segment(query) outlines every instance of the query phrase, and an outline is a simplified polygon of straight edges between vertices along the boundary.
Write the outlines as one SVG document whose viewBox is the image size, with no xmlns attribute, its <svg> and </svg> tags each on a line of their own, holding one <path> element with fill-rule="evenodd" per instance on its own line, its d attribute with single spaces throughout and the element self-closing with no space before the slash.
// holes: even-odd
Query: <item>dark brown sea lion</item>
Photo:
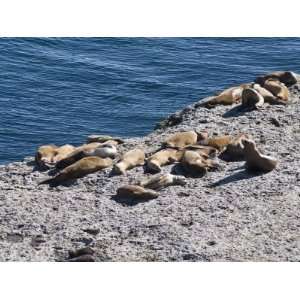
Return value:
<svg viewBox="0 0 300 300">
<path fill-rule="evenodd" d="M 242 107 L 253 109 L 256 108 L 256 109 L 262 107 L 264 103 L 264 98 L 258 91 L 253 88 L 247 88 L 243 90 L 242 95 Z"/>
<path fill-rule="evenodd" d="M 275 71 L 277 72 L 273 72 L 264 76 L 260 76 L 255 79 L 255 82 L 261 84 L 259 85 L 264 86 L 265 81 L 269 79 L 276 79 L 283 83 L 287 86 L 290 86 L 297 83 L 297 78 L 296 74 L 290 71 Z"/>
<path fill-rule="evenodd" d="M 125 141 L 120 138 L 114 137 L 107 135 L 91 135 L 87 137 L 87 143 L 97 142 L 100 143 L 104 143 L 110 141 L 112 142 L 115 141 L 117 145 L 118 144 L 123 144 L 124 142 Z"/>
</svg>

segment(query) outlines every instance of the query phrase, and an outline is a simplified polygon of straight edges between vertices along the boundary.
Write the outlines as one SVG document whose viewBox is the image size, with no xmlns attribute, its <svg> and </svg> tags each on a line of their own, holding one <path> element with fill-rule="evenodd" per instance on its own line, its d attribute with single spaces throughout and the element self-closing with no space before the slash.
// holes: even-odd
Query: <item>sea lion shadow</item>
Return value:
<svg viewBox="0 0 300 300">
<path fill-rule="evenodd" d="M 70 187 L 76 183 L 77 181 L 77 179 L 69 179 L 69 180 L 59 183 L 50 183 L 47 185 L 51 188 L 53 188 L 61 186 L 66 187 Z"/>
<path fill-rule="evenodd" d="M 180 164 L 181 163 L 176 163 L 178 164 L 173 165 L 171 169 L 170 173 L 174 175 L 179 175 L 183 176 L 187 178 L 200 178 L 204 177 L 206 173 L 193 174 L 193 173 L 186 172 Z"/>
<path fill-rule="evenodd" d="M 141 167 L 143 167 L 143 173 L 146 174 L 152 174 L 152 175 L 160 173 L 160 171 L 157 171 L 149 169 L 149 167 L 145 164 Z"/>
<path fill-rule="evenodd" d="M 244 107 L 241 105 L 237 105 L 239 106 L 234 106 L 234 107 L 223 114 L 222 117 L 226 118 L 235 117 L 241 116 L 245 114 L 245 113 L 253 110 L 253 108 L 248 107 Z"/>
<path fill-rule="evenodd" d="M 26 162 L 26 165 L 30 167 L 33 167 L 32 172 L 36 172 L 36 171 L 40 172 L 44 172 L 49 171 L 50 167 L 45 165 L 43 166 L 38 165 L 34 160 L 32 161 Z"/>
<path fill-rule="evenodd" d="M 154 199 L 134 199 L 130 197 L 120 197 L 116 195 L 113 195 L 111 198 L 111 199 L 120 204 L 124 206 L 134 206 L 138 204 L 148 202 Z"/>
<path fill-rule="evenodd" d="M 261 172 L 253 172 L 246 169 L 242 169 L 244 170 L 237 172 L 222 179 L 209 185 L 209 187 L 215 187 L 220 186 L 234 182 L 252 178 L 258 176 L 260 176 L 265 173 Z"/>
</svg>

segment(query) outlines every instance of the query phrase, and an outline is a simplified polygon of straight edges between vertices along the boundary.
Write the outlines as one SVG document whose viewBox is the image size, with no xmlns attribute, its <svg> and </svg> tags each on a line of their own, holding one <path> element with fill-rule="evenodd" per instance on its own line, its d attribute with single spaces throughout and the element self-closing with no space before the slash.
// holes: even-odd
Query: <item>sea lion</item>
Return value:
<svg viewBox="0 0 300 300">
<path fill-rule="evenodd" d="M 44 145 L 39 147 L 35 155 L 35 161 L 36 163 L 40 168 L 49 167 L 49 164 L 51 164 L 57 152 L 56 153 L 56 148 L 57 150 L 58 146 L 51 144 L 49 145 Z"/>
<path fill-rule="evenodd" d="M 159 195 L 157 192 L 151 189 L 147 189 L 137 185 L 125 185 L 119 188 L 118 188 L 116 196 L 117 198 L 124 199 L 141 200 L 143 201 L 157 198 Z"/>
<path fill-rule="evenodd" d="M 207 132 L 187 131 L 185 132 L 179 132 L 175 133 L 168 137 L 166 141 L 163 144 L 163 146 L 171 148 L 182 149 L 186 146 L 196 144 L 197 142 L 207 138 L 208 134 Z"/>
<path fill-rule="evenodd" d="M 180 164 L 185 172 L 193 176 L 201 176 L 205 175 L 208 169 L 213 167 L 214 166 L 211 160 L 206 160 L 198 153 L 194 151 L 186 150 L 188 151 L 185 151 L 181 161 Z"/>
<path fill-rule="evenodd" d="M 184 150 L 190 150 L 194 151 L 198 153 L 203 157 L 208 158 L 215 158 L 217 154 L 218 150 L 215 147 L 203 145 L 189 145 L 185 147 Z M 203 143 L 205 141 L 204 139 Z"/>
<path fill-rule="evenodd" d="M 243 85 L 231 87 L 227 89 L 226 89 L 216 96 L 204 102 L 199 105 L 207 108 L 213 108 L 217 105 L 231 105 L 240 102 L 243 89 L 249 87 L 249 84 L 241 84 Z"/>
<path fill-rule="evenodd" d="M 103 158 L 109 157 L 114 159 L 117 153 L 117 150 L 115 146 L 108 143 L 91 143 L 89 144 L 85 144 L 81 146 L 78 147 L 66 157 L 63 159 L 57 162 L 55 166 L 58 169 L 63 169 L 81 159 L 85 157 L 92 156 L 97 156 Z"/>
<path fill-rule="evenodd" d="M 138 185 L 142 186 L 142 187 L 154 190 L 160 190 L 166 187 L 173 185 L 179 185 L 183 186 L 187 183 L 184 176 L 179 176 L 168 173 L 169 174 L 160 174 L 152 176 L 139 182 Z"/>
<path fill-rule="evenodd" d="M 254 109 L 255 108 L 260 108 L 263 106 L 264 102 L 264 98 L 258 91 L 253 88 L 245 88 L 242 93 L 242 107 Z"/>
<path fill-rule="evenodd" d="M 244 147 L 244 155 L 246 162 L 246 168 L 251 171 L 256 171 L 269 172 L 271 171 L 277 166 L 278 160 L 270 156 L 268 156 L 261 154 L 259 150 L 257 148 L 254 141 L 249 139 L 244 139 L 243 138 L 242 143 Z"/>
<path fill-rule="evenodd" d="M 102 143 L 108 142 L 109 141 L 113 141 L 117 143 L 115 144 L 123 144 L 124 142 L 125 141 L 121 139 L 116 137 L 112 137 L 108 135 L 89 135 L 87 138 L 87 143 L 97 142 Z"/>
<path fill-rule="evenodd" d="M 117 164 L 115 164 L 113 169 L 113 173 L 117 174 L 121 174 L 125 175 L 127 170 L 131 169 L 137 166 L 141 166 L 144 165 L 145 159 L 145 154 L 143 150 L 139 149 L 134 149 L 125 153 Z"/>
<path fill-rule="evenodd" d="M 179 150 L 170 148 L 168 148 L 159 151 L 155 153 L 147 159 L 146 165 L 148 170 L 152 172 L 160 172 L 162 166 L 173 163 L 180 160 L 183 154 L 183 152 Z"/>
<path fill-rule="evenodd" d="M 242 140 L 245 139 L 249 139 L 250 137 L 249 135 L 245 134 L 239 134 L 239 135 L 233 138 L 232 139 L 229 144 L 225 147 L 225 150 L 221 153 L 222 154 L 218 157 L 226 161 L 237 161 L 244 160 L 244 147 L 242 143 Z"/>
<path fill-rule="evenodd" d="M 112 165 L 112 158 L 102 158 L 94 156 L 86 157 L 81 159 L 73 164 L 67 167 L 60 172 L 54 177 L 40 182 L 40 184 L 48 184 L 52 186 L 56 186 L 68 180 L 80 178 L 108 167 Z"/>
<path fill-rule="evenodd" d="M 224 150 L 227 145 L 231 143 L 234 138 L 232 135 L 224 135 L 220 136 L 212 137 L 206 139 L 201 142 L 201 145 L 204 145 L 212 147 L 216 149 L 220 152 Z"/>
<path fill-rule="evenodd" d="M 52 162 L 54 164 L 55 164 L 59 161 L 65 158 L 77 148 L 72 145 L 67 144 L 57 148 L 56 150 L 56 154 L 53 159 Z"/>
<path fill-rule="evenodd" d="M 271 79 L 266 80 L 263 87 L 269 91 L 276 97 L 284 101 L 288 101 L 289 99 L 289 91 L 287 87 L 282 83 L 276 79 L 269 78 Z"/>
<path fill-rule="evenodd" d="M 275 71 L 277 72 L 273 72 L 264 76 L 260 76 L 255 79 L 255 82 L 261 84 L 259 85 L 264 86 L 265 81 L 269 79 L 276 79 L 283 83 L 287 86 L 290 86 L 297 83 L 297 78 L 296 74 L 290 71 Z"/>
</svg>

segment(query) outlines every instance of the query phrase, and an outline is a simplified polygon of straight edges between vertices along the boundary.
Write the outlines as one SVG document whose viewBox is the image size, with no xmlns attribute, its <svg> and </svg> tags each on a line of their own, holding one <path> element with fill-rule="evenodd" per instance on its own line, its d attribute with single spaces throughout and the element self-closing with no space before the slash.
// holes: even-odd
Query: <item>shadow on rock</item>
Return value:
<svg viewBox="0 0 300 300">
<path fill-rule="evenodd" d="M 232 182 L 236 182 L 242 180 L 249 179 L 253 177 L 259 176 L 263 174 L 262 172 L 250 172 L 245 169 L 241 171 L 228 176 L 216 182 L 209 185 L 209 187 L 215 187 L 227 184 Z"/>
<path fill-rule="evenodd" d="M 254 110 L 251 108 L 245 108 L 240 105 L 236 106 L 226 112 L 221 116 L 225 118 L 236 117 L 241 116 L 245 114 L 245 113 Z"/>
<path fill-rule="evenodd" d="M 189 178 L 201 178 L 206 175 L 206 172 L 188 172 L 180 165 L 182 164 L 175 164 L 172 168 L 170 173 L 174 175 L 180 175 Z"/>
<path fill-rule="evenodd" d="M 122 197 L 115 195 L 111 197 L 111 199 L 118 203 L 123 205 L 126 206 L 134 206 L 140 203 L 144 203 L 154 199 L 136 199 L 132 197 Z"/>
</svg>

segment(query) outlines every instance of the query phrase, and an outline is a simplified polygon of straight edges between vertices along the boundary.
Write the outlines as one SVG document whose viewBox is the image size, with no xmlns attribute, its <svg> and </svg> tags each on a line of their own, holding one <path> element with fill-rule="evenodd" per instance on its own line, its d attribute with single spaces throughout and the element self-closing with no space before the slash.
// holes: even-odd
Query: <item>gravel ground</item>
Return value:
<svg viewBox="0 0 300 300">
<path fill-rule="evenodd" d="M 250 174 L 244 168 L 244 162 L 227 162 L 220 160 L 221 170 L 214 171 L 201 178 L 187 178 L 187 186 L 172 186 L 161 191 L 157 199 L 129 206 L 118 202 L 112 197 L 119 186 L 136 180 L 147 175 L 141 167 L 129 171 L 127 176 L 109 177 L 111 168 L 88 176 L 63 186 L 52 188 L 37 183 L 49 176 L 47 171 L 42 172 L 36 169 L 32 157 L 0 167 L 0 261 L 66 261 L 69 256 L 68 251 L 89 246 L 94 252 L 93 257 L 94 261 L 300 261 L 300 153 L 299 149 L 300 135 L 300 83 L 290 87 L 293 101 L 287 106 L 266 106 L 262 109 L 243 113 L 237 110 L 236 106 L 220 106 L 210 110 L 196 106 L 198 102 L 171 116 L 160 125 L 161 128 L 142 138 L 129 139 L 120 148 L 121 152 L 138 145 L 143 145 L 148 152 L 155 150 L 166 137 L 173 132 L 194 129 L 206 129 L 212 134 L 233 134 L 242 132 L 251 134 L 263 153 L 274 156 L 279 159 L 279 166 L 273 171 L 266 174 Z M 166 166 L 162 172 L 169 172 L 175 166 Z"/>
</svg>

